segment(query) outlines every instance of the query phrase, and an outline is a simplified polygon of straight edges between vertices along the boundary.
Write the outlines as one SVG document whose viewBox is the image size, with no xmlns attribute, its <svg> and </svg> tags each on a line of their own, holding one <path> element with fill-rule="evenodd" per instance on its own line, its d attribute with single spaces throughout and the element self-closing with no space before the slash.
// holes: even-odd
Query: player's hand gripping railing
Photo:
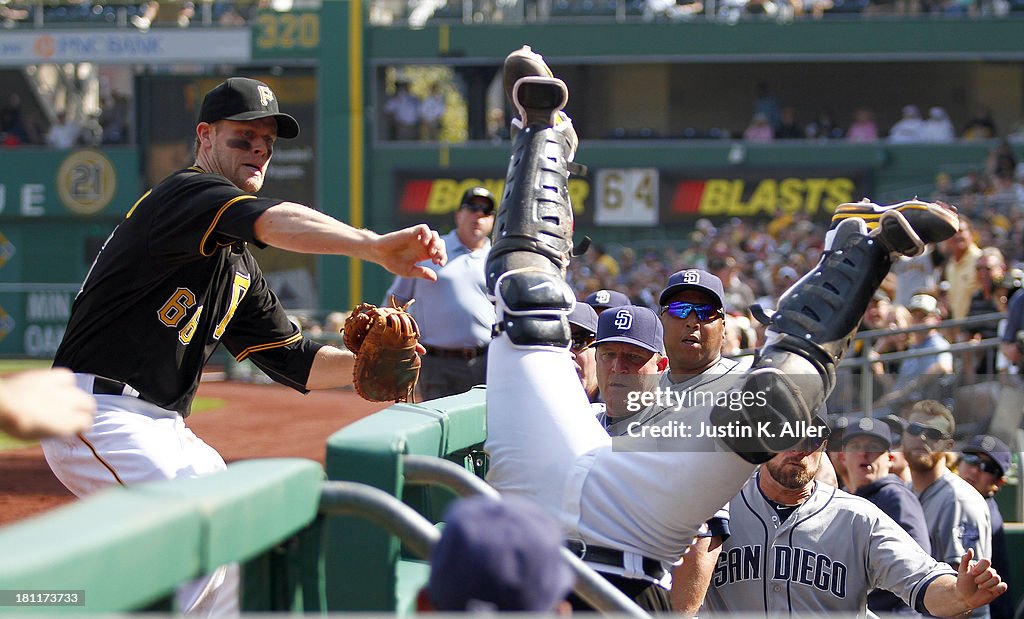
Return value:
<svg viewBox="0 0 1024 619">
<path fill-rule="evenodd" d="M 364 484 L 352 482 L 324 481 L 320 503 L 320 512 L 330 515 L 352 515 L 362 517 L 396 535 L 411 551 L 422 559 L 429 560 L 431 551 L 441 535 L 429 521 L 413 509 L 388 493 Z M 485 482 L 454 463 L 438 458 L 408 455 L 403 458 L 404 472 L 407 484 L 437 484 L 446 486 L 461 496 L 480 494 L 500 498 L 499 494 Z M 619 613 L 638 618 L 649 619 L 649 615 L 564 547 L 561 552 L 576 575 L 575 593 L 600 612 Z"/>
</svg>

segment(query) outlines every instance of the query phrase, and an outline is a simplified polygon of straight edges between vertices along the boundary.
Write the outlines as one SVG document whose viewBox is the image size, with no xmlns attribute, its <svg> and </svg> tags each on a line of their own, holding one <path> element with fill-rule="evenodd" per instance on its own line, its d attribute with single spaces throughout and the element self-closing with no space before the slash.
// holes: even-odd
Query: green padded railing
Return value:
<svg viewBox="0 0 1024 619">
<path fill-rule="evenodd" d="M 112 488 L 41 516 L 0 529 L 0 590 L 84 590 L 85 605 L 76 607 L 6 608 L 19 611 L 52 613 L 60 611 L 85 612 L 129 611 L 154 606 L 168 607 L 169 598 L 177 585 L 223 564 L 254 559 L 311 524 L 317 518 L 323 471 L 317 462 L 300 459 L 263 459 L 233 463 L 227 471 L 204 477 Z M 247 610 L 267 609 L 266 603 L 243 606 Z"/>
<path fill-rule="evenodd" d="M 466 393 L 417 404 L 397 404 L 348 426 L 328 437 L 325 469 L 330 480 L 361 482 L 376 487 L 404 500 L 433 522 L 437 522 L 443 510 L 454 494 L 443 488 L 405 488 L 401 456 L 412 454 L 450 458 L 482 475 L 476 452 L 486 438 L 484 388 L 475 388 Z M 328 517 L 324 524 L 325 584 L 328 610 L 407 612 L 414 610 L 415 594 L 426 580 L 430 568 L 423 562 L 403 557 L 399 542 L 383 529 L 358 518 L 346 517 Z"/>
</svg>

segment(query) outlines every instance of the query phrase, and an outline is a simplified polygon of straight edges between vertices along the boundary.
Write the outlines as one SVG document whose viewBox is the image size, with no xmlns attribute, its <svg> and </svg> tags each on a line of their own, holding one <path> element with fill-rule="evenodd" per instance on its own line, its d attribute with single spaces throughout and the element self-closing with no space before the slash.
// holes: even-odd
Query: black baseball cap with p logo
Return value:
<svg viewBox="0 0 1024 619">
<path fill-rule="evenodd" d="M 231 77 L 207 93 L 203 101 L 198 122 L 212 123 L 221 120 L 246 121 L 269 117 L 276 118 L 278 137 L 287 139 L 294 138 L 299 134 L 300 128 L 295 118 L 287 114 L 280 112 L 276 95 L 264 82 L 244 77 Z"/>
</svg>

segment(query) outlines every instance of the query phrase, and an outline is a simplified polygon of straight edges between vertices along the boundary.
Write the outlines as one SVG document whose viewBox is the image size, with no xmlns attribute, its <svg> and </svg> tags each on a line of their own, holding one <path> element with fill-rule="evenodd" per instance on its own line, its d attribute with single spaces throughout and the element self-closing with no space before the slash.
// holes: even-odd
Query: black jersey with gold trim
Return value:
<svg viewBox="0 0 1024 619">
<path fill-rule="evenodd" d="M 318 345 L 303 338 L 297 327 L 289 321 L 276 295 L 269 289 L 247 243 L 263 246 L 254 236 L 253 224 L 262 213 L 282 200 L 247 195 L 222 176 L 191 167 L 174 173 L 140 198 L 103 245 L 73 305 L 70 321 L 53 364 L 123 382 L 137 390 L 144 399 L 187 416 L 206 361 L 221 342 L 239 360 L 250 359 L 276 381 L 303 391 Z"/>
</svg>

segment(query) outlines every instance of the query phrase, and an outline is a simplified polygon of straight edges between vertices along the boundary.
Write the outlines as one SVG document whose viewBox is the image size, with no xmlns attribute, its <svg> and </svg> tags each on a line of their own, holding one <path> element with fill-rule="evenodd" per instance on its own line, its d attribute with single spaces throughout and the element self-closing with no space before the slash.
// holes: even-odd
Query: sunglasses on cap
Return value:
<svg viewBox="0 0 1024 619">
<path fill-rule="evenodd" d="M 994 461 L 982 459 L 978 454 L 970 453 L 963 453 L 960 458 L 960 462 L 977 467 L 980 471 L 993 474 L 998 477 L 1002 476 L 1003 472 L 1000 466 Z"/>
<path fill-rule="evenodd" d="M 929 441 L 936 441 L 950 438 L 951 437 L 937 428 L 915 422 L 912 422 L 908 424 L 905 434 L 912 436 L 921 437 Z"/>
<path fill-rule="evenodd" d="M 475 213 L 483 213 L 486 217 L 494 213 L 494 207 L 488 204 L 483 204 L 468 202 L 470 203 L 463 203 L 460 207 Z"/>
<path fill-rule="evenodd" d="M 675 318 L 684 319 L 688 317 L 691 311 L 695 313 L 698 319 L 703 322 L 711 321 L 719 317 L 724 315 L 724 310 L 711 304 L 697 304 L 686 302 L 673 302 L 668 305 L 661 308 L 662 314 L 667 313 Z"/>
<path fill-rule="evenodd" d="M 574 332 L 571 336 L 571 343 L 570 350 L 577 352 L 581 352 L 591 347 L 596 342 L 596 335 L 584 331 Z"/>
</svg>

